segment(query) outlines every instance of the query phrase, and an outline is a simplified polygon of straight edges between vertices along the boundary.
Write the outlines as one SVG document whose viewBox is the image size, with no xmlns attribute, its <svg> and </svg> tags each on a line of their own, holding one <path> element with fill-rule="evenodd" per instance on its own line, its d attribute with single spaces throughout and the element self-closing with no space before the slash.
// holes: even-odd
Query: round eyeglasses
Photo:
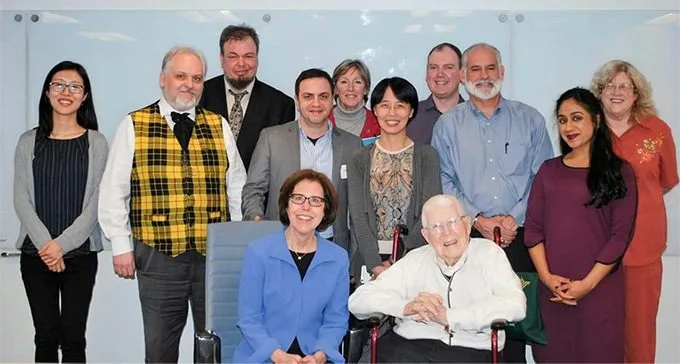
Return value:
<svg viewBox="0 0 680 364">
<path fill-rule="evenodd" d="M 307 200 L 310 206 L 315 207 L 320 207 L 324 205 L 325 201 L 324 197 L 314 196 L 310 196 L 308 197 L 301 194 L 295 194 L 295 193 L 290 195 L 289 200 L 295 204 L 299 205 L 303 205 Z"/>
</svg>

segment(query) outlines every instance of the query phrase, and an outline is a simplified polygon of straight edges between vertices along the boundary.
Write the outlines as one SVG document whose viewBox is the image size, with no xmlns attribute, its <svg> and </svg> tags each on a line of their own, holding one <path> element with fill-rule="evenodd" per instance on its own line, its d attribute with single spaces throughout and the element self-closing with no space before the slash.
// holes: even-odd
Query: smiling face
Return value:
<svg viewBox="0 0 680 364">
<path fill-rule="evenodd" d="M 619 119 L 630 115 L 634 104 L 638 97 L 633 82 L 624 72 L 620 72 L 606 85 L 602 91 L 601 100 L 605 114 L 609 118 Z"/>
<path fill-rule="evenodd" d="M 461 78 L 464 82 L 465 88 L 473 99 L 489 100 L 497 96 L 500 92 L 504 77 L 504 67 L 498 63 L 495 52 L 491 49 L 487 47 L 478 47 L 473 49 L 468 53 L 466 69 L 461 70 Z"/>
<path fill-rule="evenodd" d="M 428 57 L 427 64 L 426 82 L 428 87 L 432 93 L 434 97 L 441 99 L 447 99 L 453 97 L 458 97 L 460 80 L 460 60 L 455 51 L 448 47 L 443 47 L 442 49 L 433 51 L 431 55 Z"/>
<path fill-rule="evenodd" d="M 54 114 L 66 116 L 75 115 L 83 102 L 88 96 L 84 91 L 84 85 L 82 77 L 74 70 L 63 70 L 54 74 L 50 82 L 50 86 L 46 93 Z"/>
<path fill-rule="evenodd" d="M 381 130 L 381 135 L 396 134 L 405 133 L 406 127 L 409 120 L 413 113 L 413 109 L 409 103 L 399 100 L 395 95 L 389 86 L 385 91 L 383 99 L 373 108 Z"/>
<path fill-rule="evenodd" d="M 567 99 L 559 106 L 557 118 L 560 136 L 565 143 L 573 150 L 585 149 L 586 151 L 590 150 L 591 141 L 595 132 L 595 124 L 591 115 L 584 107 L 573 99 Z"/>
<path fill-rule="evenodd" d="M 423 236 L 430 246 L 432 246 L 439 257 L 449 265 L 455 264 L 465 251 L 469 245 L 471 228 L 471 221 L 469 217 L 462 215 L 462 208 L 453 204 L 447 204 L 443 206 L 433 205 L 425 212 L 428 226 L 422 229 Z"/>
<path fill-rule="evenodd" d="M 310 204 L 309 198 L 316 197 L 324 200 L 324 193 L 323 188 L 319 182 L 310 180 L 301 180 L 294 188 L 291 195 L 300 195 L 308 198 L 299 205 L 295 203 L 289 198 L 287 208 L 287 212 L 290 223 L 289 228 L 293 229 L 297 233 L 302 235 L 309 234 L 313 234 L 321 222 L 324 216 L 324 203 L 321 206 L 315 207 Z"/>
<path fill-rule="evenodd" d="M 338 102 L 342 108 L 349 110 L 355 110 L 362 104 L 367 93 L 366 83 L 362 78 L 358 68 L 352 67 L 339 77 L 336 84 L 336 91 L 338 98 Z"/>
<path fill-rule="evenodd" d="M 320 77 L 316 77 L 306 79 L 300 82 L 299 87 L 298 95 L 296 95 L 296 99 L 300 116 L 300 121 L 303 127 L 318 128 L 326 123 L 332 108 L 332 91 L 331 86 L 327 79 Z"/>
<path fill-rule="evenodd" d="M 166 69 L 161 72 L 159 83 L 166 101 L 177 111 L 186 111 L 195 107 L 198 103 L 202 92 L 204 73 L 203 64 L 200 58 L 194 54 L 188 53 L 177 53 L 167 62 Z"/>
</svg>

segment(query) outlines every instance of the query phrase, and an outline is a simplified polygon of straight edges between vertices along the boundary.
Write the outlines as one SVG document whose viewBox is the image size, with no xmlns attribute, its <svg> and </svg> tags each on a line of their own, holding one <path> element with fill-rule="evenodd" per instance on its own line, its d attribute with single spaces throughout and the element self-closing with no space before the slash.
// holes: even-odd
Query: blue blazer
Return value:
<svg viewBox="0 0 680 364">
<path fill-rule="evenodd" d="M 238 316 L 237 325 L 244 337 L 236 348 L 233 357 L 233 363 L 253 362 L 258 363 L 269 363 L 271 354 L 277 349 L 287 351 L 296 336 L 303 352 L 308 355 L 320 350 L 324 352 L 328 360 L 338 364 L 346 362 L 338 350 L 348 327 L 349 263 L 347 252 L 337 245 L 322 238 L 317 234 L 317 249 L 305 277 L 301 281 L 299 271 L 291 256 L 283 231 L 260 239 L 248 245 L 244 257 L 238 296 Z"/>
</svg>

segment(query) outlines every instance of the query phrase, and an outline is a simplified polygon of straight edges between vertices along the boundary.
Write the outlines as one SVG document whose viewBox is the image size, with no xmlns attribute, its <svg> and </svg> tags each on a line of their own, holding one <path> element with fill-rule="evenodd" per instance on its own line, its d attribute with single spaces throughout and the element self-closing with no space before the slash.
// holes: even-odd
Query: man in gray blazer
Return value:
<svg viewBox="0 0 680 364">
<path fill-rule="evenodd" d="M 242 200 L 243 220 L 279 220 L 278 206 L 279 190 L 285 179 L 296 170 L 303 168 L 309 168 L 325 173 L 333 183 L 339 195 L 339 205 L 334 225 L 319 233 L 325 238 L 331 238 L 345 249 L 349 249 L 349 234 L 347 216 L 347 164 L 353 152 L 362 146 L 359 138 L 338 128 L 334 128 L 329 120 L 329 115 L 332 109 L 333 89 L 331 78 L 327 72 L 319 69 L 309 69 L 302 72 L 298 77 L 295 84 L 295 99 L 300 116 L 298 120 L 281 125 L 265 128 L 261 133 L 253 154 L 247 180 L 243 189 Z"/>
</svg>

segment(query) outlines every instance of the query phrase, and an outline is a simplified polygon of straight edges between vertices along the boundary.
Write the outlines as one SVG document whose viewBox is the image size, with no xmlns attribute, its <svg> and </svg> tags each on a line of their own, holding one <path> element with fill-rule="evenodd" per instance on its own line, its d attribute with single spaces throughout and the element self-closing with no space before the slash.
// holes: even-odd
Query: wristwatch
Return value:
<svg viewBox="0 0 680 364">
<path fill-rule="evenodd" d="M 472 222 L 473 227 L 474 226 L 478 220 L 480 216 L 481 218 L 482 216 L 481 212 L 477 214 L 476 214 Z"/>
</svg>

